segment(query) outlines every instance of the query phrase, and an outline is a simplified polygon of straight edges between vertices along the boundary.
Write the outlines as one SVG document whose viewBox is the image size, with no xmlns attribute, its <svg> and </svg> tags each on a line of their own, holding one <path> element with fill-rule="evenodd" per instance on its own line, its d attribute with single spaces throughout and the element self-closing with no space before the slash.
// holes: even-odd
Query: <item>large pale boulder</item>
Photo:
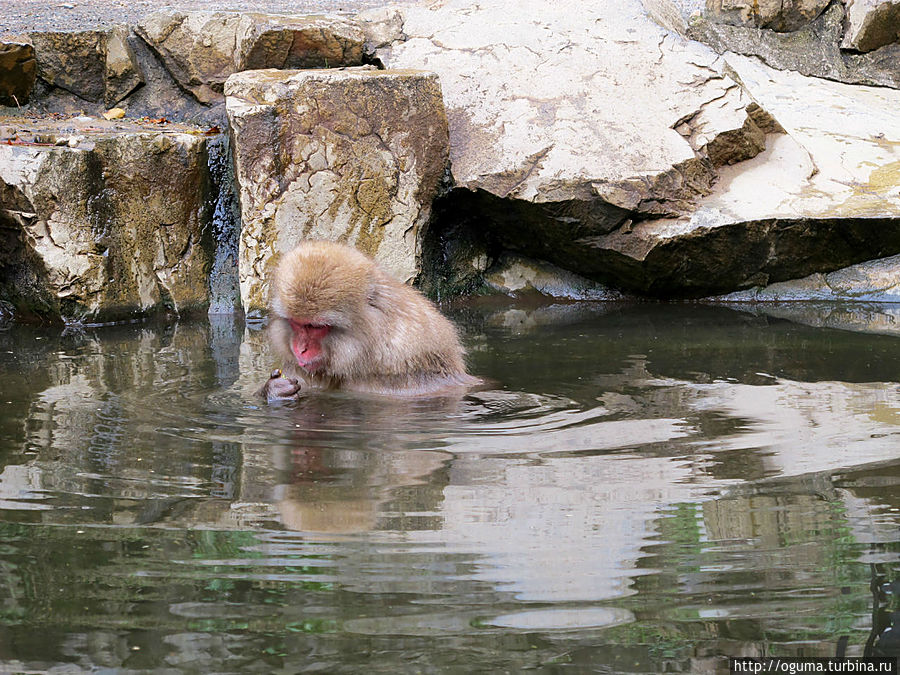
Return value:
<svg viewBox="0 0 900 675">
<path fill-rule="evenodd" d="M 702 295 L 822 272 L 900 251 L 900 231 L 891 225 L 900 214 L 896 169 L 900 136 L 900 95 L 889 89 L 850 86 L 778 71 L 727 51 L 721 54 L 659 27 L 636 0 L 617 3 L 526 2 L 514 14 L 495 4 L 450 0 L 428 7 L 417 6 L 395 11 L 366 15 L 370 40 L 382 61 L 391 68 L 423 64 L 440 75 L 450 121 L 452 172 L 456 188 L 447 199 L 471 226 L 488 233 L 485 250 L 514 249 L 600 281 L 658 296 Z"/>
<path fill-rule="evenodd" d="M 242 218 L 239 265 L 241 294 L 245 310 L 254 315 L 268 305 L 267 279 L 280 255 L 307 237 L 344 241 L 370 254 L 403 281 L 412 281 L 419 272 L 422 240 L 447 162 L 447 122 L 436 75 L 422 72 L 363 69 L 289 71 L 265 70 L 236 74 L 226 81 L 226 107 L 231 129 Z"/>
<path fill-rule="evenodd" d="M 585 232 L 611 230 L 629 217 L 629 211 L 657 214 L 685 212 L 694 197 L 707 193 L 715 175 L 702 148 L 723 133 L 742 129 L 752 102 L 741 95 L 738 85 L 713 67 L 716 56 L 702 46 L 671 38 L 647 17 L 638 2 L 611 3 L 549 2 L 526 0 L 513 13 L 501 3 L 475 3 L 468 0 L 450 0 L 430 8 L 415 5 L 404 9 L 404 20 L 396 39 L 376 52 L 389 68 L 426 67 L 439 73 L 450 121 L 452 173 L 456 186 L 527 204 L 545 205 L 540 211 L 560 221 L 573 216 Z M 698 117 L 705 118 L 693 142 L 675 127 Z M 366 16 L 371 30 L 382 31 L 391 17 L 380 13 Z"/>
<path fill-rule="evenodd" d="M 163 310 L 182 313 L 208 306 L 208 275 L 210 257 L 206 137 L 186 129 L 159 130 L 86 118 L 62 123 L 12 123 L 4 129 L 4 134 L 16 133 L 21 145 L 0 145 L 0 228 L 7 243 L 0 252 L 0 294 L 24 315 L 37 315 L 70 323 L 121 320 Z"/>
<path fill-rule="evenodd" d="M 137 25 L 135 30 L 159 56 L 168 71 L 178 83 L 202 103 L 214 103 L 222 99 L 224 82 L 231 74 L 249 69 L 333 67 L 360 65 L 363 57 L 363 35 L 359 26 L 348 18 L 334 16 L 295 16 L 226 12 L 184 12 L 164 10 L 145 17 Z"/>
<path fill-rule="evenodd" d="M 648 220 L 584 243 L 594 246 L 598 261 L 640 290 L 664 296 L 674 287 L 681 294 L 699 294 L 705 291 L 737 289 L 805 276 L 900 252 L 900 230 L 895 223 L 900 214 L 900 119 L 895 112 L 900 104 L 900 92 L 882 88 L 856 87 L 771 69 L 750 58 L 727 53 L 727 63 L 752 96 L 778 119 L 787 134 L 775 136 L 766 151 L 747 163 L 721 169 L 716 191 L 698 202 L 696 212 L 680 218 Z"/>
</svg>

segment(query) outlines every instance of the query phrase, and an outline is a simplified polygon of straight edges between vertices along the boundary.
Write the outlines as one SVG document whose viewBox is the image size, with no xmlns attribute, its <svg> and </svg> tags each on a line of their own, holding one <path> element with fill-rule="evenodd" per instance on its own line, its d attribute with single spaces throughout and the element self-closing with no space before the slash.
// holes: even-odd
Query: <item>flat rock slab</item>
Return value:
<svg viewBox="0 0 900 675">
<path fill-rule="evenodd" d="M 387 67 L 432 69 L 440 76 L 450 121 L 452 171 L 456 186 L 526 202 L 590 201 L 654 213 L 684 209 L 694 195 L 705 192 L 713 175 L 698 163 L 698 151 L 720 134 L 742 129 L 751 100 L 741 98 L 737 84 L 713 66 L 718 57 L 707 48 L 672 36 L 649 19 L 637 0 L 613 3 L 545 2 L 530 0 L 517 4 L 514 12 L 502 3 L 475 3 L 468 0 L 451 0 L 429 7 L 405 7 L 393 37 L 382 30 L 394 17 L 382 13 L 363 16 L 369 20 L 369 32 L 388 44 L 376 52 Z M 698 115 L 704 119 L 703 129 L 692 140 L 675 128 Z"/>
<path fill-rule="evenodd" d="M 268 305 L 268 278 L 281 253 L 293 248 L 301 239 L 316 238 L 344 241 L 368 253 L 403 281 L 411 281 L 419 272 L 423 236 L 437 191 L 447 167 L 448 137 L 440 87 L 434 73 L 364 69 L 248 72 L 233 75 L 226 83 L 226 107 L 231 129 L 242 218 L 239 264 L 241 294 L 245 310 L 251 314 L 263 311 Z"/>
<path fill-rule="evenodd" d="M 0 294 L 22 314 L 77 323 L 113 321 L 139 317 L 157 311 L 185 312 L 207 308 L 209 301 L 208 272 L 212 255 L 208 232 L 210 190 L 207 166 L 207 138 L 203 131 L 185 126 L 114 122 L 84 117 L 64 120 L 0 118 L 0 229 L 6 242 L 0 253 Z"/>
</svg>

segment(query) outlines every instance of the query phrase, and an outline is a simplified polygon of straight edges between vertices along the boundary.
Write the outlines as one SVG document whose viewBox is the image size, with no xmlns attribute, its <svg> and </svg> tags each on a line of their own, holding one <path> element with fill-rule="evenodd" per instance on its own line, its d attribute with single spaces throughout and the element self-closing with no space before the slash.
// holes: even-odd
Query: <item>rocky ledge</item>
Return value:
<svg viewBox="0 0 900 675">
<path fill-rule="evenodd" d="M 180 314 L 192 310 L 263 312 L 267 297 L 266 274 L 281 252 L 305 236 L 353 242 L 435 296 L 464 292 L 539 292 L 579 298 L 614 299 L 632 295 L 668 298 L 718 297 L 720 301 L 815 298 L 892 300 L 900 257 L 900 3 L 893 0 L 808 0 L 802 3 L 653 0 L 598 3 L 522 1 L 511 12 L 507 3 L 447 2 L 379 8 L 353 16 L 299 16 L 231 11 L 157 12 L 129 26 L 0 37 L 0 104 L 7 105 L 0 129 L 0 298 L 7 313 L 73 321 L 107 321 L 164 310 Z"/>
<path fill-rule="evenodd" d="M 167 309 L 180 314 L 210 307 L 210 292 L 206 279 L 216 251 L 210 227 L 213 188 L 209 170 L 209 138 L 204 131 L 183 125 L 142 122 L 113 122 L 84 116 L 61 120 L 0 117 L 0 231 L 4 239 L 2 267 L 4 299 L 25 316 L 61 317 L 66 323 L 124 320 Z"/>
</svg>

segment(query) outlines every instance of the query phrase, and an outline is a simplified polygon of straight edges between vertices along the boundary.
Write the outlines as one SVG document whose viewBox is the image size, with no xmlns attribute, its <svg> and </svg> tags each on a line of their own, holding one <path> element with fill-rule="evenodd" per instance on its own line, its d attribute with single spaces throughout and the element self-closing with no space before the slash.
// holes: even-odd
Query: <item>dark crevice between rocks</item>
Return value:
<svg viewBox="0 0 900 675">
<path fill-rule="evenodd" d="M 601 240 L 576 242 L 561 253 L 587 277 L 655 298 L 695 298 L 804 277 L 815 272 L 827 273 L 853 264 L 897 254 L 900 250 L 900 230 L 890 218 L 855 219 L 774 219 L 737 223 L 701 230 L 683 237 L 658 243 L 640 260 L 603 246 Z"/>
<path fill-rule="evenodd" d="M 379 70 L 386 70 L 386 68 L 381 60 L 375 53 L 371 53 L 364 51 L 362 55 L 361 63 L 365 66 L 367 65 L 376 67 Z"/>
<path fill-rule="evenodd" d="M 240 210 L 228 135 L 223 134 L 209 139 L 207 145 L 210 182 L 210 203 L 212 218 L 207 230 L 211 237 L 213 250 L 211 268 L 209 277 L 210 299 L 209 314 L 228 314 L 241 312 L 238 271 L 238 257 L 240 226 Z"/>
<path fill-rule="evenodd" d="M 435 201 L 431 226 L 425 239 L 424 256 L 424 271 L 419 286 L 432 297 L 439 298 L 490 292 L 482 277 L 506 252 L 513 252 L 552 263 L 564 269 L 579 273 L 567 257 L 553 254 L 575 240 L 608 233 L 631 221 L 633 213 L 598 199 L 535 203 L 501 198 L 485 191 L 454 188 Z"/>
<path fill-rule="evenodd" d="M 636 214 L 601 202 L 562 202 L 538 204 L 506 200 L 481 191 L 453 189 L 436 202 L 433 225 L 426 240 L 425 273 L 419 285 L 435 299 L 486 292 L 484 276 L 507 250 L 549 263 L 615 289 L 651 299 L 692 299 L 804 277 L 815 272 L 826 273 L 855 264 L 900 253 L 900 230 L 892 218 L 767 219 L 698 229 L 677 237 L 641 240 L 635 249 L 646 253 L 629 255 L 621 243 L 642 235 L 632 233 L 631 220 Z"/>
</svg>

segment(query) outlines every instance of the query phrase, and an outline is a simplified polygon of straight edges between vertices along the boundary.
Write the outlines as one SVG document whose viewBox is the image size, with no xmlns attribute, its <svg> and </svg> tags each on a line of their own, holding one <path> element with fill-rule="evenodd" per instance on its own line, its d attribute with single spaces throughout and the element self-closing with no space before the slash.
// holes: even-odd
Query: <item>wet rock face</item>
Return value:
<svg viewBox="0 0 900 675">
<path fill-rule="evenodd" d="M 88 102 L 101 103 L 111 106 L 123 99 L 143 82 L 131 50 L 127 43 L 128 29 L 123 26 L 110 29 L 66 32 L 32 33 L 30 37 L 34 45 L 37 60 L 38 76 L 50 86 L 61 88 Z"/>
<path fill-rule="evenodd" d="M 24 40 L 0 40 L 0 105 L 15 106 L 27 104 L 34 84 L 36 73 L 36 64 L 33 45 L 29 42 Z"/>
<path fill-rule="evenodd" d="M 148 16 L 136 25 L 135 31 L 161 59 L 166 69 L 184 89 L 190 92 L 199 102 L 207 104 L 222 100 L 224 82 L 230 74 L 246 70 L 270 68 L 286 69 L 336 67 L 361 65 L 363 56 L 363 36 L 361 28 L 350 20 L 339 17 L 302 17 L 224 12 L 189 12 L 162 11 Z"/>
<path fill-rule="evenodd" d="M 173 130 L 164 132 L 121 125 L 106 125 L 93 121 L 87 129 L 72 129 L 70 124 L 28 123 L 28 130 L 46 145 L 0 145 L 0 231 L 7 245 L 0 256 L 0 294 L 17 307 L 21 316 L 35 315 L 69 323 L 115 321 L 163 310 L 182 313 L 208 306 L 208 279 L 210 244 L 205 228 L 209 220 L 207 198 L 209 193 L 205 136 Z M 18 135 L 20 142 L 29 133 L 20 128 Z"/>
<path fill-rule="evenodd" d="M 343 241 L 370 254 L 403 281 L 411 281 L 420 272 L 422 239 L 447 164 L 448 150 L 447 122 L 437 78 L 429 72 L 351 69 L 336 71 L 253 71 L 234 75 L 225 83 L 226 104 L 231 131 L 242 217 L 239 270 L 244 310 L 252 314 L 264 310 L 268 302 L 266 280 L 281 253 L 291 249 L 302 239 L 315 238 Z"/>
</svg>

